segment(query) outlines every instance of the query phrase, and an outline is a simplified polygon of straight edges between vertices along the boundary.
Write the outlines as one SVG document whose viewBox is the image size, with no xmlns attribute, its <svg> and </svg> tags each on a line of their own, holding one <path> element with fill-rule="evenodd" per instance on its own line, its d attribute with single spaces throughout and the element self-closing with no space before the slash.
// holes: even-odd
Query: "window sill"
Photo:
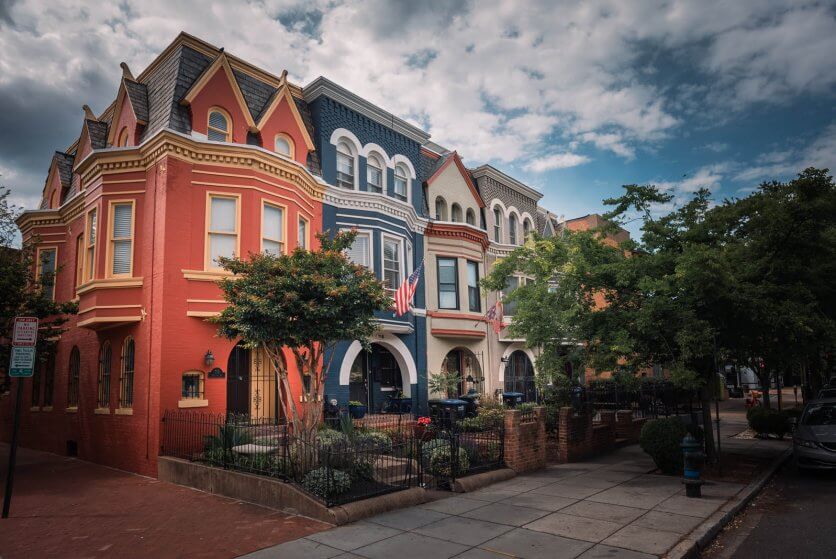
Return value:
<svg viewBox="0 0 836 559">
<path fill-rule="evenodd" d="M 110 415 L 111 413 L 110 408 L 95 408 L 94 410 L 94 414 L 99 415 Z"/>
<path fill-rule="evenodd" d="M 131 408 L 118 408 L 113 411 L 117 415 L 124 415 L 129 416 L 133 415 L 133 409 Z"/>
<path fill-rule="evenodd" d="M 66 413 L 77 413 L 78 411 L 78 407 L 76 406 L 72 406 L 74 407 L 67 407 L 65 410 Z"/>
<path fill-rule="evenodd" d="M 41 408 L 41 411 L 45 412 L 49 412 L 53 411 L 53 406 L 46 406 Z"/>
<path fill-rule="evenodd" d="M 41 408 L 38 406 L 33 406 L 31 407 L 30 408 L 30 412 L 37 412 L 41 411 Z"/>
<path fill-rule="evenodd" d="M 179 408 L 187 408 L 208 407 L 209 403 L 207 399 L 189 398 L 179 400 L 178 405 Z"/>
<path fill-rule="evenodd" d="M 184 278 L 188 280 L 213 282 L 222 279 L 235 277 L 232 273 L 222 269 L 197 270 L 181 269 Z"/>
</svg>

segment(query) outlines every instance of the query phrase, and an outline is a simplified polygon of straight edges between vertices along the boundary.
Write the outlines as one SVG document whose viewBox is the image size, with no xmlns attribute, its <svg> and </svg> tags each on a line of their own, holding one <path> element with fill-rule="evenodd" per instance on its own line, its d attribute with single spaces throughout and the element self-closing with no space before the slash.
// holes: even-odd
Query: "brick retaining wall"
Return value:
<svg viewBox="0 0 836 559">
<path fill-rule="evenodd" d="M 535 408 L 534 414 L 523 414 L 517 410 L 512 409 L 505 411 L 504 438 L 505 465 L 519 473 L 545 468 L 546 463 L 546 448 L 545 415 L 543 407 Z"/>
</svg>

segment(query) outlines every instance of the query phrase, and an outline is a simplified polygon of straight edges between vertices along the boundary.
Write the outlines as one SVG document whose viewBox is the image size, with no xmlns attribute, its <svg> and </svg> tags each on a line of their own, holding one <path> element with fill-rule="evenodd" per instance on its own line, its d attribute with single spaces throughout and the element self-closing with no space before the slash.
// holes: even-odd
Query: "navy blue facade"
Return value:
<svg viewBox="0 0 836 559">
<path fill-rule="evenodd" d="M 315 130 L 314 144 L 320 156 L 323 181 L 333 186 L 336 181 L 336 147 L 331 142 L 332 133 L 339 128 L 350 131 L 363 146 L 372 143 L 380 147 L 388 158 L 398 155 L 405 157 L 420 176 L 411 177 L 410 198 L 408 202 L 419 216 L 424 214 L 420 154 L 420 143 L 362 115 L 323 95 L 309 103 Z M 371 265 L 378 278 L 383 280 L 382 242 L 385 235 L 403 240 L 406 267 L 405 274 L 409 274 L 421 263 L 424 253 L 424 237 L 404 220 L 389 213 L 349 207 L 340 207 L 330 204 L 326 201 L 323 206 L 323 230 L 333 233 L 340 230 L 354 228 L 370 235 Z M 393 312 L 388 311 L 376 315 L 388 333 L 388 350 L 398 352 L 402 359 L 412 359 L 416 377 L 409 387 L 414 409 L 424 412 L 427 404 L 426 318 L 409 313 L 401 317 L 395 317 Z M 326 382 L 326 394 L 329 399 L 337 399 L 340 405 L 345 405 L 351 399 L 350 387 L 340 375 L 355 357 L 357 346 L 351 341 L 344 341 L 336 347 Z M 403 208 L 403 203 L 395 199 L 393 194 L 394 170 L 387 166 L 386 188 L 388 192 L 377 194 L 382 201 L 390 201 L 393 207 Z M 389 393 L 382 391 L 376 380 L 370 377 L 371 389 L 372 411 L 379 411 Z M 368 192 L 366 177 L 366 159 L 361 152 L 357 158 L 356 173 L 360 192 Z M 425 309 L 424 275 L 422 273 L 415 296 L 414 307 Z M 408 371 L 401 370 L 404 386 L 409 380 Z M 392 343 L 393 337 L 402 342 L 393 350 Z M 386 345 L 384 340 L 371 340 Z M 405 349 L 408 355 L 401 355 Z"/>
</svg>

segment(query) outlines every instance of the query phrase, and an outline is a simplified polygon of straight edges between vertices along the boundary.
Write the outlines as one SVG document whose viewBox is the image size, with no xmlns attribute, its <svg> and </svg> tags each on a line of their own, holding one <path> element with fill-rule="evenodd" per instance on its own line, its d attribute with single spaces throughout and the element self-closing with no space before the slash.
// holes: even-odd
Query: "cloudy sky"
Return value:
<svg viewBox="0 0 836 559">
<path fill-rule="evenodd" d="M 719 197 L 742 195 L 764 179 L 790 177 L 807 165 L 836 167 L 836 3 L 769 0 L 523 2 L 499 1 L 268 0 L 216 2 L 153 0 L 111 2 L 75 0 L 0 0 L 0 181 L 12 189 L 17 203 L 34 208 L 40 195 L 52 151 L 68 147 L 80 131 L 84 102 L 100 113 L 115 97 L 122 60 L 137 74 L 183 29 L 277 74 L 286 68 L 294 81 L 303 85 L 322 74 L 430 132 L 437 143 L 458 150 L 470 167 L 487 161 L 545 192 L 544 205 L 567 218 L 601 210 L 600 199 L 617 194 L 621 184 L 654 182 L 682 197 L 705 185 Z"/>
</svg>

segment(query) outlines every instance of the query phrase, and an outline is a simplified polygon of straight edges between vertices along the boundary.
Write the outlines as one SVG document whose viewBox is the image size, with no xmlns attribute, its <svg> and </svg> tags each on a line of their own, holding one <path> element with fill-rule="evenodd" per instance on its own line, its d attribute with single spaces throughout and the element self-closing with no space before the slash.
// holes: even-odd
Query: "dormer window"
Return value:
<svg viewBox="0 0 836 559">
<path fill-rule="evenodd" d="M 214 108 L 209 111 L 208 119 L 207 138 L 212 141 L 225 142 L 231 142 L 231 119 L 220 109 Z"/>
<path fill-rule="evenodd" d="M 119 133 L 117 141 L 117 147 L 126 147 L 128 144 L 129 136 L 128 127 L 123 127 Z"/>
<path fill-rule="evenodd" d="M 293 143 L 291 139 L 287 136 L 283 134 L 279 134 L 275 137 L 274 144 L 274 150 L 275 152 L 292 158 L 294 155 Z"/>
<path fill-rule="evenodd" d="M 517 223 L 518 223 L 516 215 L 511 214 L 509 221 L 509 238 L 510 244 L 515 245 L 517 244 Z"/>
<path fill-rule="evenodd" d="M 403 201 L 407 201 L 408 191 L 408 176 L 407 171 L 403 165 L 396 165 L 394 171 L 394 184 L 393 193 L 395 197 Z"/>
<path fill-rule="evenodd" d="M 372 154 L 367 158 L 367 187 L 369 192 L 380 193 L 384 192 L 384 166 L 379 156 Z"/>
<path fill-rule="evenodd" d="M 460 204 L 454 203 L 451 208 L 451 221 L 459 223 L 463 221 L 462 210 Z"/>
<path fill-rule="evenodd" d="M 437 197 L 435 201 L 435 219 L 441 221 L 447 221 L 448 217 L 447 214 L 447 208 L 446 201 L 441 197 Z"/>
<path fill-rule="evenodd" d="M 336 167 L 337 167 L 336 180 L 336 186 L 353 190 L 355 186 L 355 160 L 353 152 L 351 148 L 347 142 L 342 141 L 337 144 Z"/>
<path fill-rule="evenodd" d="M 494 241 L 498 243 L 502 243 L 502 229 L 501 231 L 502 214 L 501 210 L 498 206 L 493 209 L 494 223 Z"/>
</svg>

